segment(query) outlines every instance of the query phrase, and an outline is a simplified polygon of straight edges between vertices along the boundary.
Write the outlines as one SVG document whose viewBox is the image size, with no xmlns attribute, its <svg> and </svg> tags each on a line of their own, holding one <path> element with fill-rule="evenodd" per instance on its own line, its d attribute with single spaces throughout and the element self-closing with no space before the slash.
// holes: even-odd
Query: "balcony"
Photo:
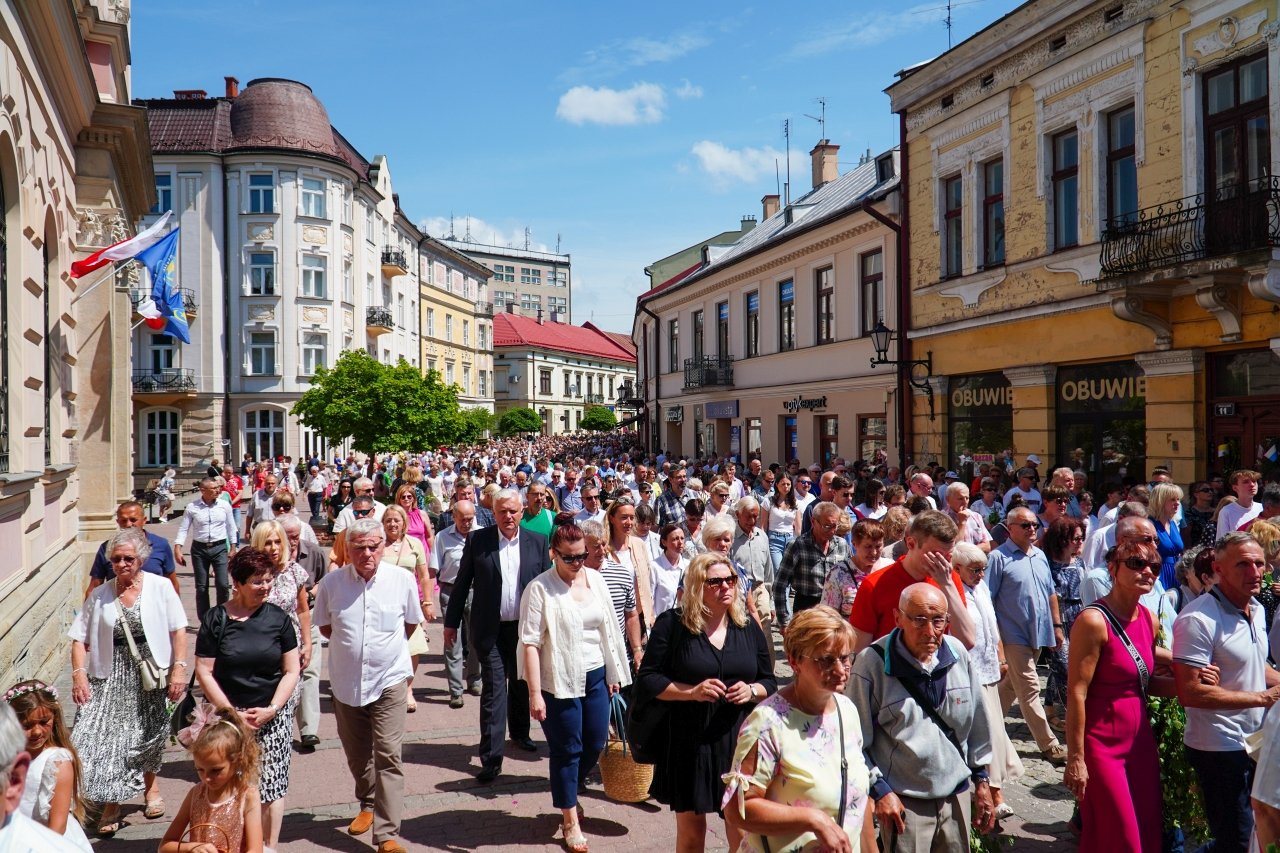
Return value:
<svg viewBox="0 0 1280 853">
<path fill-rule="evenodd" d="M 174 397 L 185 397 L 194 396 L 196 391 L 196 383 L 193 369 L 175 368 L 133 370 L 132 375 L 132 387 L 135 394 Z"/>
<path fill-rule="evenodd" d="M 401 250 L 388 247 L 384 247 L 381 253 L 381 267 L 383 275 L 390 277 L 408 274 L 409 268 L 405 253 Z"/>
<path fill-rule="evenodd" d="M 395 328 L 392 313 L 389 309 L 378 306 L 369 306 L 366 312 L 366 332 L 369 337 L 375 337 L 392 332 Z"/>
<path fill-rule="evenodd" d="M 603 394 L 591 393 L 587 393 L 584 399 L 585 405 L 605 405 L 605 397 Z"/>
<path fill-rule="evenodd" d="M 1110 220 L 1102 233 L 1101 278 L 1143 273 L 1210 258 L 1280 247 L 1280 177 L 1269 176 L 1241 185 L 1226 186 L 1198 195 L 1138 211 L 1122 220 Z"/>
<path fill-rule="evenodd" d="M 704 356 L 699 358 L 685 359 L 685 370 L 684 389 L 688 390 L 706 387 L 731 387 L 733 383 L 733 356 Z"/>
<path fill-rule="evenodd" d="M 630 381 L 624 381 L 620 386 L 617 404 L 620 407 L 630 409 L 639 409 L 644 407 L 644 401 Z"/>
<path fill-rule="evenodd" d="M 494 308 L 493 303 L 478 301 L 474 303 L 474 312 L 477 317 L 486 318 L 492 318 L 494 314 Z"/>
<path fill-rule="evenodd" d="M 187 288 L 180 289 L 183 300 L 183 307 L 189 323 L 194 320 L 197 314 L 198 304 L 195 292 Z M 136 288 L 129 291 L 129 296 L 132 307 L 136 313 L 140 304 L 152 295 L 148 289 Z"/>
</svg>

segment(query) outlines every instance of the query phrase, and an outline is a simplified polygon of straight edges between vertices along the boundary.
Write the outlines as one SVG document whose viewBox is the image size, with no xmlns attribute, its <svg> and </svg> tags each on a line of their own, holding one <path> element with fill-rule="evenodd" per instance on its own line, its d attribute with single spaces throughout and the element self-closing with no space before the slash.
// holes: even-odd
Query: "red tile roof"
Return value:
<svg viewBox="0 0 1280 853">
<path fill-rule="evenodd" d="M 589 320 L 582 327 L 601 333 L 609 337 L 634 357 L 637 351 L 636 347 L 629 335 L 622 333 L 614 332 L 602 329 Z"/>
<path fill-rule="evenodd" d="M 609 334 L 592 327 L 545 321 L 540 324 L 536 319 L 508 313 L 496 313 L 493 322 L 493 339 L 495 347 L 526 346 L 549 350 L 566 352 L 635 364 L 636 356 L 634 352 L 625 348 Z"/>
<path fill-rule="evenodd" d="M 649 290 L 641 294 L 637 299 L 642 300 L 667 288 L 675 285 L 702 268 L 703 262 L 700 260 L 688 268 L 678 273 L 665 281 L 660 283 Z"/>
</svg>

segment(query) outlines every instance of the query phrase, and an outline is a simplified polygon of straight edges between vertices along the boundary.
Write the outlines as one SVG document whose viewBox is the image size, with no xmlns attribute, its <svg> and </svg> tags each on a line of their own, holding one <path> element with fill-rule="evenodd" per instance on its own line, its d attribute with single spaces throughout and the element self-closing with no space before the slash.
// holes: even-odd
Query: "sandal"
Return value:
<svg viewBox="0 0 1280 853">
<path fill-rule="evenodd" d="M 561 830 L 562 834 L 562 839 L 565 849 L 571 853 L 588 853 L 588 845 L 587 840 L 581 831 L 581 825 L 576 821 L 572 824 L 562 824 Z"/>
<path fill-rule="evenodd" d="M 166 806 L 162 797 L 156 796 L 145 801 L 145 805 L 143 813 L 147 819 L 158 819 L 165 816 Z"/>
<path fill-rule="evenodd" d="M 96 834 L 105 837 L 114 836 L 122 827 L 122 812 L 119 804 L 111 804 L 104 807 L 96 827 Z"/>
</svg>

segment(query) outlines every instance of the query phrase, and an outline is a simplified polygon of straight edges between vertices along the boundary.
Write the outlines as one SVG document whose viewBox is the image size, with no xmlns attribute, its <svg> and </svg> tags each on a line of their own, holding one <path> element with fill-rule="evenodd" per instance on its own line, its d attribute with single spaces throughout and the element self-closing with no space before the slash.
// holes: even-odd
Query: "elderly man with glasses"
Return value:
<svg viewBox="0 0 1280 853">
<path fill-rule="evenodd" d="M 602 504 L 600 487 L 591 482 L 583 484 L 580 493 L 583 508 L 574 515 L 574 523 L 579 524 L 589 520 L 605 524 L 605 511 Z"/>
</svg>

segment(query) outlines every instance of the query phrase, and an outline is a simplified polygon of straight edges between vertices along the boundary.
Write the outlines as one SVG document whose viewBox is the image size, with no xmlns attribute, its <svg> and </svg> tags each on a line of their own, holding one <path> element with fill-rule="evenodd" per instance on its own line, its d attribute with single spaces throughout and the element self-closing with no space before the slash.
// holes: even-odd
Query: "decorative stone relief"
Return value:
<svg viewBox="0 0 1280 853">
<path fill-rule="evenodd" d="M 1226 16 L 1219 20 L 1217 29 L 1208 35 L 1195 40 L 1193 44 L 1196 53 L 1205 56 L 1224 50 L 1230 50 L 1240 41 L 1251 37 L 1256 34 L 1268 15 L 1264 10 L 1241 19 L 1231 16 Z"/>
<path fill-rule="evenodd" d="M 343 327 L 345 332 L 349 334 L 354 332 L 354 313 L 349 309 L 343 309 Z"/>
<path fill-rule="evenodd" d="M 353 253 L 353 243 L 352 234 L 344 232 L 342 236 L 342 247 L 345 254 L 350 255 Z"/>
<path fill-rule="evenodd" d="M 112 208 L 107 209 L 79 208 L 77 212 L 77 227 L 76 242 L 79 247 L 103 247 L 127 238 L 126 222 L 118 209 Z"/>
<path fill-rule="evenodd" d="M 302 318 L 304 322 L 311 323 L 328 324 L 328 308 L 315 306 L 303 307 Z"/>
<path fill-rule="evenodd" d="M 1220 340 L 1225 343 L 1239 342 L 1242 337 L 1240 321 L 1240 308 L 1235 297 L 1236 291 L 1231 285 L 1238 283 L 1234 277 L 1223 280 L 1211 276 L 1205 285 L 1198 287 L 1195 298 L 1198 305 L 1215 316 L 1219 322 L 1222 330 Z M 1194 278 L 1192 283 L 1201 284 Z"/>
<path fill-rule="evenodd" d="M 254 322 L 263 322 L 275 319 L 275 310 L 274 306 L 268 305 L 251 305 L 248 309 L 249 319 Z"/>
<path fill-rule="evenodd" d="M 1135 360 L 1147 377 L 1156 376 L 1171 376 L 1202 373 L 1203 368 L 1204 352 L 1198 349 L 1174 350 L 1157 353 L 1135 353 Z"/>
<path fill-rule="evenodd" d="M 1171 348 L 1172 334 L 1171 326 L 1167 320 L 1146 310 L 1145 301 L 1139 294 L 1118 294 L 1112 298 L 1112 311 L 1120 319 L 1136 323 L 1149 329 L 1154 334 L 1154 344 L 1157 350 L 1167 350 Z"/>
<path fill-rule="evenodd" d="M 260 242 L 269 241 L 274 239 L 274 226 L 271 224 L 248 224 L 248 240 L 255 242 Z"/>
<path fill-rule="evenodd" d="M 1273 261 L 1265 268 L 1259 271 L 1251 272 L 1248 277 L 1248 289 L 1256 298 L 1274 303 L 1280 303 L 1280 265 Z"/>
<path fill-rule="evenodd" d="M 972 308 L 978 305 L 982 294 L 1003 282 L 1007 276 L 1007 270 L 1003 266 L 994 270 L 965 276 L 957 284 L 940 287 L 938 292 L 941 296 L 961 299 L 966 308 Z"/>
<path fill-rule="evenodd" d="M 302 228 L 302 242 L 315 245 L 327 243 L 328 239 L 328 230 L 326 227 L 317 225 L 304 225 Z"/>
</svg>

